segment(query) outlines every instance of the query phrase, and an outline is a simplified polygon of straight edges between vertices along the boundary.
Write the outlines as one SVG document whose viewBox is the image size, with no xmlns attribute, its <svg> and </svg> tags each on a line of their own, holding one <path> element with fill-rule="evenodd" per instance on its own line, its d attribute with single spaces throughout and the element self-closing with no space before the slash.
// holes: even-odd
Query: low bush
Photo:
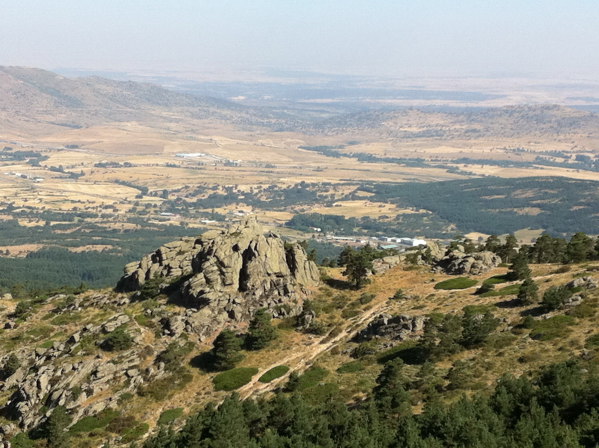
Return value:
<svg viewBox="0 0 599 448">
<path fill-rule="evenodd" d="M 503 274 L 505 275 L 497 275 L 489 278 L 483 281 L 483 285 L 493 285 L 507 282 L 508 281 L 507 274 Z"/>
<path fill-rule="evenodd" d="M 436 284 L 434 288 L 438 290 L 449 290 L 464 289 L 469 288 L 477 284 L 477 280 L 472 279 L 465 277 L 460 277 L 458 278 L 454 278 L 443 281 Z"/>
<path fill-rule="evenodd" d="M 491 297 L 511 295 L 517 295 L 520 289 L 520 284 L 514 284 L 502 288 L 498 290 L 493 290 L 480 294 L 480 297 Z"/>
<path fill-rule="evenodd" d="M 258 369 L 251 367 L 241 367 L 228 370 L 218 374 L 212 380 L 216 391 L 233 391 L 243 386 L 251 381 L 252 377 L 258 373 Z"/>
<path fill-rule="evenodd" d="M 353 373 L 361 371 L 363 371 L 365 367 L 363 363 L 359 361 L 352 361 L 342 365 L 337 369 L 337 373 L 344 374 L 349 373 Z"/>
<path fill-rule="evenodd" d="M 588 348 L 599 348 L 599 333 L 586 338 L 585 347 Z"/>
<path fill-rule="evenodd" d="M 157 422 L 160 425 L 166 425 L 171 423 L 182 416 L 183 414 L 183 408 L 173 408 L 175 409 L 170 409 L 162 412 Z"/>
<path fill-rule="evenodd" d="M 298 384 L 296 390 L 299 391 L 303 391 L 307 389 L 315 386 L 319 384 L 322 380 L 328 376 L 329 372 L 327 369 L 321 367 L 313 366 L 308 369 L 299 377 Z"/>
<path fill-rule="evenodd" d="M 119 327 L 109 334 L 107 338 L 102 342 L 101 347 L 103 350 L 110 351 L 118 351 L 130 349 L 133 344 L 133 338 L 126 332 L 125 327 Z"/>
<path fill-rule="evenodd" d="M 81 419 L 71 426 L 69 430 L 72 433 L 77 433 L 90 432 L 97 429 L 103 428 L 110 424 L 115 419 L 120 416 L 120 412 L 116 410 L 112 409 L 107 409 L 94 416 L 88 416 Z"/>
<path fill-rule="evenodd" d="M 290 370 L 288 366 L 282 365 L 273 368 L 264 373 L 259 379 L 258 381 L 262 383 L 268 383 L 274 380 L 283 376 Z"/>
</svg>

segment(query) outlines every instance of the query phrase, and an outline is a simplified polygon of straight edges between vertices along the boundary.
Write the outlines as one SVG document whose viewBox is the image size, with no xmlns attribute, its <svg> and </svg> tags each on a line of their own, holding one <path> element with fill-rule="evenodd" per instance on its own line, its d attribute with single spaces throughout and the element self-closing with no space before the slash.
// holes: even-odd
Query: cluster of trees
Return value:
<svg viewBox="0 0 599 448">
<path fill-rule="evenodd" d="M 211 358 L 210 367 L 215 370 L 220 371 L 232 369 L 243 359 L 243 355 L 241 351 L 244 347 L 249 350 L 260 350 L 265 348 L 273 341 L 277 338 L 277 332 L 275 327 L 271 323 L 272 317 L 269 311 L 263 308 L 257 310 L 250 322 L 247 334 L 240 336 L 230 330 L 223 330 L 216 338 L 213 343 L 213 348 L 211 352 Z"/>
<path fill-rule="evenodd" d="M 347 405 L 339 396 L 328 394 L 316 402 L 296 393 L 291 395 L 280 393 L 270 400 L 241 400 L 234 394 L 219 405 L 212 404 L 188 419 L 186 424 L 178 431 L 163 427 L 156 435 L 145 442 L 144 448 L 180 448 L 234 446 L 275 448 L 282 447 L 323 447 L 334 448 L 367 447 L 400 447 L 433 448 L 465 446 L 499 448 L 523 447 L 568 448 L 596 447 L 599 443 L 599 379 L 575 361 L 549 366 L 533 377 L 506 376 L 500 379 L 491 395 L 480 393 L 448 404 L 438 399 L 428 402 L 421 414 L 413 415 L 408 391 L 410 387 L 400 362 L 389 361 L 376 380 L 376 385 L 369 399 L 358 404 Z"/>
</svg>

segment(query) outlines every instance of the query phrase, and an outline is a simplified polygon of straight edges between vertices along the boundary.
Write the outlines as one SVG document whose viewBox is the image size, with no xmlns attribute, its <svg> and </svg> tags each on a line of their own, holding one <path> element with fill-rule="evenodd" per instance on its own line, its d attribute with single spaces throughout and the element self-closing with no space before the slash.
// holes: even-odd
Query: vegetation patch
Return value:
<svg viewBox="0 0 599 448">
<path fill-rule="evenodd" d="M 485 285 L 492 285 L 504 283 L 508 281 L 507 274 L 503 274 L 505 275 L 497 275 L 489 278 L 483 281 L 484 286 Z"/>
<path fill-rule="evenodd" d="M 75 423 L 69 430 L 72 433 L 81 433 L 88 432 L 102 428 L 106 427 L 115 419 L 120 416 L 120 412 L 116 410 L 112 409 L 107 409 L 96 415 L 85 417 Z"/>
<path fill-rule="evenodd" d="M 337 373 L 343 374 L 350 373 L 354 373 L 359 372 L 364 370 L 365 368 L 364 364 L 360 361 L 352 361 L 342 365 L 337 369 Z"/>
<path fill-rule="evenodd" d="M 434 288 L 438 290 L 453 290 L 470 288 L 478 283 L 476 280 L 465 277 L 460 277 L 458 278 L 454 278 L 443 281 L 436 284 Z"/>
<path fill-rule="evenodd" d="M 215 390 L 220 391 L 233 391 L 243 386 L 251 381 L 252 377 L 258 373 L 258 369 L 251 367 L 241 367 L 239 368 L 235 368 L 218 374 L 213 379 Z"/>
<path fill-rule="evenodd" d="M 535 320 L 532 324 L 532 329 L 530 335 L 531 339 L 542 340 L 550 340 L 568 335 L 572 331 L 571 328 L 577 321 L 574 317 L 566 315 L 560 315 L 542 320 Z"/>
<path fill-rule="evenodd" d="M 264 373 L 258 380 L 262 383 L 268 383 L 274 380 L 283 376 L 290 370 L 288 366 L 281 365 L 273 368 Z"/>
<path fill-rule="evenodd" d="M 309 388 L 313 387 L 317 385 L 321 382 L 328 376 L 329 372 L 327 369 L 320 367 L 313 366 L 306 370 L 304 374 L 299 377 L 297 387 L 295 390 L 299 391 L 303 391 Z"/>
<path fill-rule="evenodd" d="M 183 408 L 174 408 L 162 412 L 157 422 L 160 425 L 167 425 L 179 418 L 183 415 Z"/>
<path fill-rule="evenodd" d="M 517 295 L 520 289 L 520 284 L 513 284 L 515 285 L 510 285 L 502 288 L 498 290 L 493 290 L 482 293 L 479 297 L 491 297 L 511 295 Z"/>
</svg>

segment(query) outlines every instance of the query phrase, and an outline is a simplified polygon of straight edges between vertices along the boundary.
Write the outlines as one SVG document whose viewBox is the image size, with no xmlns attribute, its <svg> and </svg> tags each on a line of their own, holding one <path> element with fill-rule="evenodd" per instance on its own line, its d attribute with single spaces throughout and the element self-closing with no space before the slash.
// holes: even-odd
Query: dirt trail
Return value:
<svg viewBox="0 0 599 448">
<path fill-rule="evenodd" d="M 339 334 L 331 338 L 326 336 L 322 337 L 314 337 L 312 342 L 303 349 L 262 368 L 253 378 L 249 383 L 237 390 L 237 391 L 243 399 L 253 395 L 266 392 L 274 389 L 285 380 L 291 372 L 295 372 L 299 373 L 307 369 L 318 356 L 325 352 L 330 350 L 337 345 L 351 338 L 376 315 L 382 313 L 391 307 L 384 298 L 380 303 L 376 304 L 371 308 L 358 316 L 348 319 L 347 324 Z M 291 368 L 287 374 L 268 383 L 261 383 L 257 380 L 267 371 L 279 365 L 287 365 Z"/>
</svg>

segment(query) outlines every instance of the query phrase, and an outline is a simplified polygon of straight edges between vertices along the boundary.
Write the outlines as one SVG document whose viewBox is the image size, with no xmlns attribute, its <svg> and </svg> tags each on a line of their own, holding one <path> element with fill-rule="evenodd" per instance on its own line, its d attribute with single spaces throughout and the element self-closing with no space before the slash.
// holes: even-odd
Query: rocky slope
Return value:
<svg viewBox="0 0 599 448">
<path fill-rule="evenodd" d="M 167 365 L 172 356 L 183 356 L 226 327 L 241 329 L 258 308 L 268 308 L 274 316 L 289 316 L 301 313 L 303 300 L 319 281 L 319 271 L 299 244 L 285 242 L 274 233 L 267 233 L 252 219 L 224 231 L 207 233 L 196 239 L 185 239 L 165 245 L 139 262 L 127 266 L 125 275 L 118 285 L 122 292 L 97 292 L 80 296 L 57 295 L 49 298 L 23 316 L 13 312 L 6 315 L 5 331 L 19 342 L 27 335 L 42 333 L 52 339 L 50 344 L 40 346 L 33 343 L 10 352 L 19 360 L 19 367 L 0 383 L 0 391 L 8 400 L 1 412 L 23 429 L 31 429 L 43 422 L 57 406 L 64 406 L 75 421 L 117 406 L 122 397 L 137 393 L 160 380 L 176 385 L 185 379 L 185 374 L 176 372 L 181 366 L 179 360 Z M 158 301 L 141 301 L 143 288 L 153 283 L 157 285 L 153 297 L 163 289 L 186 306 Z M 16 424 L 4 425 L 0 423 L 0 432 L 14 433 Z M 0 357 L 0 365 L 5 365 L 10 353 Z"/>
</svg>

